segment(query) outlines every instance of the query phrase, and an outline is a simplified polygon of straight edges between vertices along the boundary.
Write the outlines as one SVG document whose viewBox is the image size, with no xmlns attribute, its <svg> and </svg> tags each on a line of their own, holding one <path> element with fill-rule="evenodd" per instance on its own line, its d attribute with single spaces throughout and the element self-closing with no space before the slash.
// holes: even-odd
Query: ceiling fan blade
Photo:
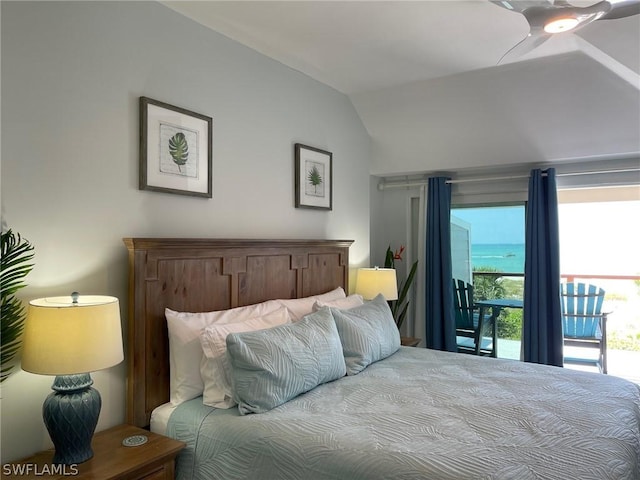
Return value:
<svg viewBox="0 0 640 480">
<path fill-rule="evenodd" d="M 640 14 L 640 0 L 623 0 L 615 2 L 611 2 L 611 10 L 599 19 L 617 19 Z"/>
<path fill-rule="evenodd" d="M 549 39 L 551 35 L 544 32 L 541 32 L 536 34 L 530 33 L 521 41 L 505 53 L 500 59 L 497 64 L 499 65 L 507 61 L 518 58 L 533 50 L 541 45 Z"/>
<path fill-rule="evenodd" d="M 532 7 L 538 7 L 551 6 L 554 2 L 551 0 L 490 0 L 490 2 L 496 5 L 511 11 L 522 13 L 525 10 Z"/>
<path fill-rule="evenodd" d="M 612 18 L 634 14 L 636 8 L 640 8 L 640 0 L 610 0 L 603 0 L 586 7 L 573 6 L 566 0 L 489 0 L 494 4 L 519 13 L 524 16 L 530 27 L 530 32 L 526 37 L 503 55 L 498 64 L 502 63 L 506 60 L 513 59 L 523 55 L 538 47 L 553 35 L 566 32 L 574 32 L 594 21 L 603 18 L 614 12 Z"/>
</svg>

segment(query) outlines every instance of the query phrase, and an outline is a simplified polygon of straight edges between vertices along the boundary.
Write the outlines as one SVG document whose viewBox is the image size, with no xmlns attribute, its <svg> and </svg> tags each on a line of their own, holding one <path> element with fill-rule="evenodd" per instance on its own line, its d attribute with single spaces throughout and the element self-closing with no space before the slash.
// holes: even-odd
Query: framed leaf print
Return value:
<svg viewBox="0 0 640 480">
<path fill-rule="evenodd" d="M 140 97 L 140 165 L 139 186 L 140 190 L 149 190 L 201 197 L 212 198 L 212 149 L 213 121 L 210 117 L 145 97 Z"/>
<path fill-rule="evenodd" d="M 296 143 L 295 148 L 295 208 L 307 208 L 328 210 L 332 210 L 332 153 L 312 147 Z"/>
</svg>

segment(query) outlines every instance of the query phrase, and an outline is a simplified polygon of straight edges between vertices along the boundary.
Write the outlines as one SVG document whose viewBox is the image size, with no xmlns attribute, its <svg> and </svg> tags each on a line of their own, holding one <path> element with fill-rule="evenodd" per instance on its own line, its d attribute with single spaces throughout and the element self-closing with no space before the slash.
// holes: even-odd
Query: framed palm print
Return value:
<svg viewBox="0 0 640 480">
<path fill-rule="evenodd" d="M 312 147 L 296 143 L 295 148 L 295 208 L 307 208 L 327 210 L 332 210 L 332 153 Z"/>
<path fill-rule="evenodd" d="M 201 197 L 212 198 L 213 163 L 212 146 L 213 124 L 212 118 L 201 114 L 145 97 L 140 97 L 140 165 L 139 186 L 140 190 L 149 190 Z"/>
</svg>

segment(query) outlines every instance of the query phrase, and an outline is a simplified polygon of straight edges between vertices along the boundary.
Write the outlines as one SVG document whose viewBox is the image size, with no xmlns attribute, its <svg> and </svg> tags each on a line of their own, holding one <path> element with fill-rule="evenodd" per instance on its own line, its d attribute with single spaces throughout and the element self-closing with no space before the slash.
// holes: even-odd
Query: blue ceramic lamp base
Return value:
<svg viewBox="0 0 640 480">
<path fill-rule="evenodd" d="M 43 414 L 44 422 L 55 447 L 55 451 L 53 459 L 53 464 L 78 464 L 89 460 L 93 455 L 91 443 L 98 419 L 101 407 L 101 399 L 98 391 L 91 387 L 93 383 L 89 373 L 84 374 L 56 376 L 52 387 L 53 391 L 46 399 L 43 406 Z"/>
</svg>

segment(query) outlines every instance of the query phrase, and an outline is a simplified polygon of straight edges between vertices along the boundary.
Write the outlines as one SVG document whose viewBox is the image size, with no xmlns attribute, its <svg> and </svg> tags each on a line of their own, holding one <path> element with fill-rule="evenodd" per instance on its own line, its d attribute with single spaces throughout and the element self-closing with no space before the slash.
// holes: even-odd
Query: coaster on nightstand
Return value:
<svg viewBox="0 0 640 480">
<path fill-rule="evenodd" d="M 122 441 L 122 445 L 128 447 L 132 447 L 139 446 L 144 444 L 148 442 L 148 437 L 145 435 L 134 435 L 132 436 L 127 437 Z"/>
</svg>

